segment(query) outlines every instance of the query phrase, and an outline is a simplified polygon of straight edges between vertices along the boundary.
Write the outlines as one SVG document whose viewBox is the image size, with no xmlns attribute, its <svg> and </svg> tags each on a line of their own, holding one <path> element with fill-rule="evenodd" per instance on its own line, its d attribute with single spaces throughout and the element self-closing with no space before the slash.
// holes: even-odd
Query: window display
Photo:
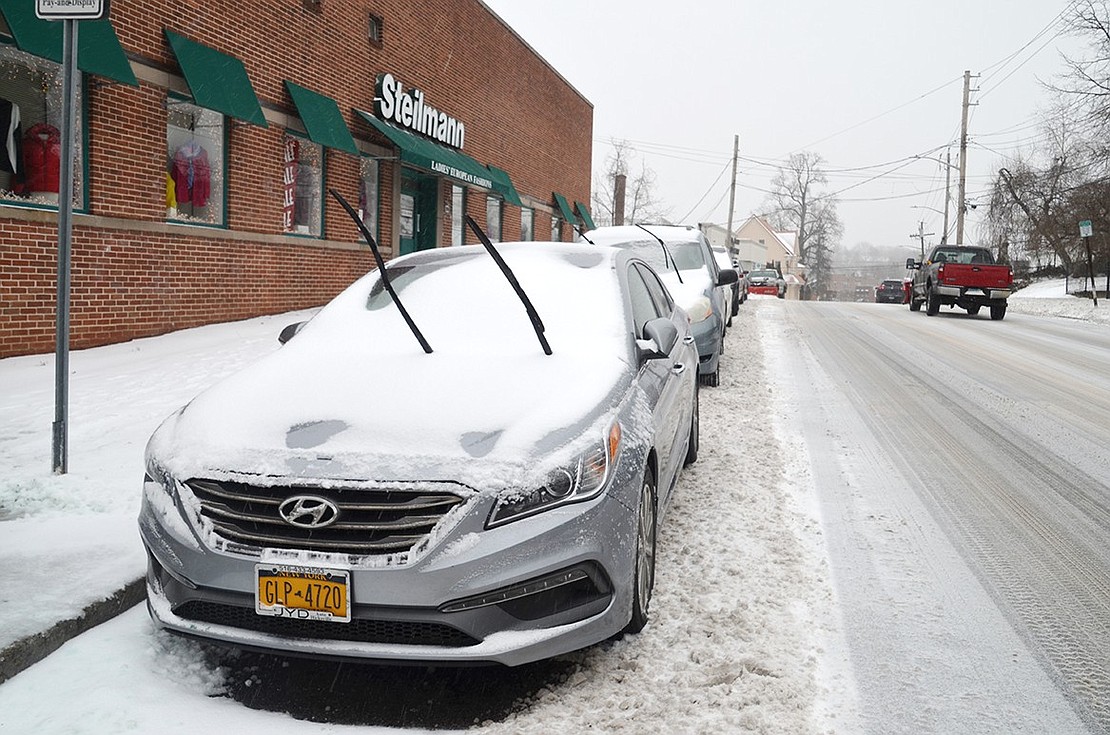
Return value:
<svg viewBox="0 0 1110 735">
<path fill-rule="evenodd" d="M 306 139 L 287 134 L 284 139 L 283 152 L 283 227 L 286 232 L 314 236 L 322 235 L 322 176 L 323 147 Z"/>
<path fill-rule="evenodd" d="M 379 237 L 378 228 L 379 184 L 379 163 L 375 158 L 361 157 L 360 162 L 360 191 L 359 214 L 362 221 L 376 239 Z"/>
<path fill-rule="evenodd" d="M 501 199 L 491 196 L 487 196 L 486 219 L 486 225 L 487 235 L 492 242 L 500 242 L 501 238 Z"/>
<path fill-rule="evenodd" d="M 526 207 L 521 209 L 521 241 L 530 241 L 534 239 L 533 224 L 533 210 Z"/>
<path fill-rule="evenodd" d="M 460 245 L 464 244 L 464 219 L 466 204 L 465 188 L 457 185 L 452 185 L 451 240 L 451 245 Z"/>
<path fill-rule="evenodd" d="M 25 53 L 11 46 L 1 45 L 0 50 L 0 199 L 57 206 L 60 178 L 62 142 L 60 130 L 62 123 L 62 75 L 60 65 Z M 80 207 L 83 200 L 81 146 L 74 146 L 74 206 Z M 80 114 L 74 139 L 82 140 Z M 76 109 L 82 110 L 80 84 Z"/>
<path fill-rule="evenodd" d="M 224 160 L 225 118 L 221 113 L 203 108 L 186 101 L 170 98 L 167 102 L 167 154 L 166 197 L 167 219 L 217 225 L 224 224 Z"/>
</svg>

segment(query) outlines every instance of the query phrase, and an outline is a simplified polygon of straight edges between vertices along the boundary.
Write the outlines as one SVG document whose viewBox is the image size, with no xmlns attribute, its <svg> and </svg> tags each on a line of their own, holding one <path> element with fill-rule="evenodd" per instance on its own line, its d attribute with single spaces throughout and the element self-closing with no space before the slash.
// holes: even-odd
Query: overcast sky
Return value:
<svg viewBox="0 0 1110 735">
<path fill-rule="evenodd" d="M 912 248 L 920 219 L 938 242 L 944 217 L 928 208 L 943 210 L 944 165 L 912 156 L 944 156 L 945 146 L 953 142 L 952 161 L 957 162 L 964 69 L 972 71 L 972 99 L 967 189 L 970 200 L 986 204 L 988 184 L 1008 154 L 1040 137 L 1036 114 L 1051 98 L 1038 80 L 1049 81 L 1063 70 L 1061 49 L 1073 55 L 1083 47 L 1064 32 L 1061 18 L 1070 3 L 1065 0 L 936 0 L 914 3 L 866 0 L 825 3 L 812 0 L 694 0 L 679 4 L 657 0 L 567 0 L 557 3 L 484 0 L 501 17 L 594 105 L 594 179 L 602 169 L 613 139 L 629 141 L 658 176 L 658 191 L 670 206 L 672 221 L 726 223 L 733 137 L 740 135 L 740 160 L 735 220 L 760 211 L 774 166 L 794 152 L 809 150 L 825 157 L 830 190 L 839 192 L 845 247 L 862 242 Z M 978 210 L 969 212 L 965 240 L 976 239 Z M 951 230 L 955 228 L 956 174 L 953 170 Z"/>
</svg>

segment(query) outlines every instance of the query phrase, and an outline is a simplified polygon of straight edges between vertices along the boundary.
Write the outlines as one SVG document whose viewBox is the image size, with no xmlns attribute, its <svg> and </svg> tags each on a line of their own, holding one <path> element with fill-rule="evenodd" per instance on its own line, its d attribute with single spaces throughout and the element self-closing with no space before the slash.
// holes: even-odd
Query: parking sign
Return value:
<svg viewBox="0 0 1110 735">
<path fill-rule="evenodd" d="M 36 16 L 41 19 L 52 20 L 98 20 L 108 16 L 109 8 L 109 0 L 36 0 Z"/>
</svg>

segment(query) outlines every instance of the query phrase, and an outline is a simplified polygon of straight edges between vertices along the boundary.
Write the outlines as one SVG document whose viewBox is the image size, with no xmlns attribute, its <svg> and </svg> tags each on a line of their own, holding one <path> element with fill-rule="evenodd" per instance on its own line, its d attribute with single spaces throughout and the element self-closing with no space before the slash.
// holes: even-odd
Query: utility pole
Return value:
<svg viewBox="0 0 1110 735">
<path fill-rule="evenodd" d="M 727 249 L 731 258 L 733 254 L 733 223 L 735 196 L 738 156 L 738 145 L 739 137 L 737 133 L 734 137 L 734 147 L 732 163 L 732 178 L 730 192 L 730 196 L 727 227 Z"/>
<path fill-rule="evenodd" d="M 946 245 L 949 228 L 949 214 L 950 192 L 950 177 L 952 166 L 950 160 L 950 147 L 946 151 L 946 176 L 944 216 L 943 229 L 941 237 L 941 245 Z"/>
<path fill-rule="evenodd" d="M 963 245 L 964 227 L 964 222 L 966 210 L 966 169 L 968 116 L 971 74 L 969 70 L 965 70 L 964 77 L 963 99 L 961 123 L 961 129 L 959 173 L 959 190 L 957 206 L 957 245 Z"/>
<path fill-rule="evenodd" d="M 622 174 L 616 174 L 614 182 L 614 210 L 613 225 L 624 225 L 626 189 L 626 175 Z"/>
<path fill-rule="evenodd" d="M 928 236 L 932 236 L 936 233 L 924 233 L 924 225 L 923 221 L 919 221 L 919 227 L 918 232 L 910 235 L 911 238 L 920 239 L 921 255 L 921 260 L 924 261 L 925 255 L 925 247 L 924 238 Z"/>
</svg>

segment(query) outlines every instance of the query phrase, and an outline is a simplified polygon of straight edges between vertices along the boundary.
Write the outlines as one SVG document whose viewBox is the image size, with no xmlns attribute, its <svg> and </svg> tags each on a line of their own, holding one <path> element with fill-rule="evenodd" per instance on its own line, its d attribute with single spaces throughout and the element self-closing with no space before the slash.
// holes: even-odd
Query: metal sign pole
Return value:
<svg viewBox="0 0 1110 735">
<path fill-rule="evenodd" d="M 63 115 L 61 135 L 61 152 L 59 188 L 57 290 L 55 376 L 55 417 L 53 425 L 53 473 L 66 474 L 68 462 L 68 400 L 70 305 L 70 278 L 72 227 L 73 174 L 75 119 L 75 104 L 77 93 L 77 78 L 78 20 L 64 19 L 63 24 Z"/>
<path fill-rule="evenodd" d="M 1095 308 L 1098 304 L 1097 297 L 1097 287 L 1094 274 L 1092 253 L 1090 245 L 1090 239 L 1093 234 L 1093 228 L 1091 220 L 1084 220 L 1079 223 L 1080 233 L 1086 249 L 1088 264 L 1088 277 L 1091 283 L 1091 292 Z M 1086 287 L 1086 278 L 1084 282 L 1084 287 Z"/>
</svg>

